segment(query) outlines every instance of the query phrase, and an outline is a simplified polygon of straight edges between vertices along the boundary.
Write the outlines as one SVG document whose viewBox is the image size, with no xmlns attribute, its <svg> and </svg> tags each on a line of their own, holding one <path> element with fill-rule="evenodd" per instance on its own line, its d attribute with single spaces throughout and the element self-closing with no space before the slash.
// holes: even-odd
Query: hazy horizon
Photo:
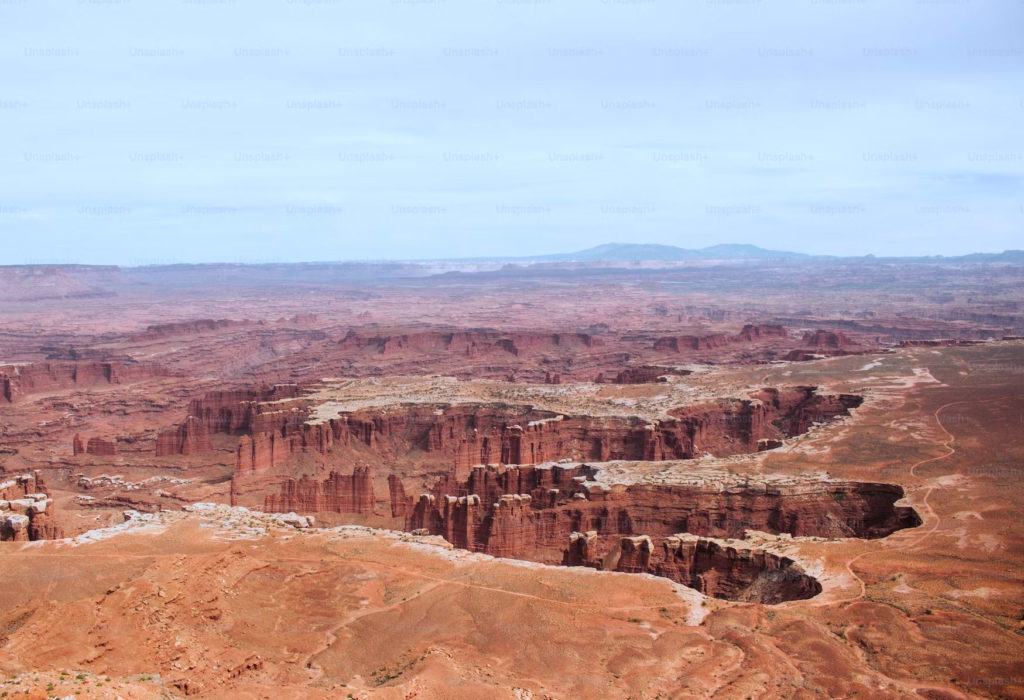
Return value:
<svg viewBox="0 0 1024 700">
<path fill-rule="evenodd" d="M 144 263 L 135 264 L 58 262 L 52 263 L 13 263 L 15 267 L 75 266 L 139 268 L 167 265 L 258 265 L 274 264 L 295 265 L 378 264 L 404 263 L 412 264 L 451 263 L 482 264 L 503 262 L 527 264 L 548 262 L 621 263 L 631 261 L 641 262 L 698 263 L 707 261 L 728 262 L 733 259 L 742 262 L 744 258 L 714 258 L 682 260 L 637 257 L 628 259 L 604 258 L 561 259 L 607 245 L 666 245 L 641 242 L 634 244 L 624 244 L 620 242 L 610 242 L 585 249 L 551 253 L 533 254 L 525 253 L 519 256 L 487 256 L 414 258 L 392 257 L 370 258 L 307 259 L 258 261 L 217 260 L 213 259 L 195 262 Z M 961 256 L 945 256 L 941 254 L 923 254 L 915 256 L 887 256 L 868 253 L 863 256 L 843 256 L 809 255 L 801 251 L 787 250 L 778 252 L 808 255 L 808 260 L 847 259 L 856 259 L 864 257 L 873 257 L 882 259 L 955 258 Z M 1000 251 L 976 251 L 966 254 L 995 255 L 1006 253 L 1024 252 L 1024 249 L 1005 249 Z M 749 244 L 736 244 L 722 243 L 715 246 L 744 246 Z M 767 261 L 784 259 L 767 257 Z M 559 255 L 557 260 L 545 260 Z M 799 263 L 804 258 L 792 258 Z"/>
<path fill-rule="evenodd" d="M 947 256 L 1021 248 L 1024 213 L 1024 45 L 1024 5 L 1008 0 L 887 4 L 866 0 L 815 0 L 778 9 L 756 0 L 711 0 L 684 6 L 662 0 L 622 0 L 594 5 L 568 0 L 397 0 L 381 5 L 328 0 L 184 0 L 159 6 L 124 1 L 0 2 L 0 52 L 8 77 L 0 93 L 0 127 L 8 137 L 0 150 L 0 234 L 5 245 L 0 264 L 76 263 L 134 265 L 201 262 L 280 262 L 530 256 L 571 252 L 615 240 L 700 248 L 725 242 L 822 255 Z"/>
</svg>

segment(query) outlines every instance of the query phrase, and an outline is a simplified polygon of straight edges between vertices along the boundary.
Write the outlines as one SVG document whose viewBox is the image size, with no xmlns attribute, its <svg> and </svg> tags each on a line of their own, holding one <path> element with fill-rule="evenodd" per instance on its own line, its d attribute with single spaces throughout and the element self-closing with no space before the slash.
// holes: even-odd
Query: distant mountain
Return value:
<svg viewBox="0 0 1024 700">
<path fill-rule="evenodd" d="M 657 261 L 724 260 L 805 259 L 811 257 L 805 254 L 783 251 L 770 250 L 747 244 L 720 244 L 700 249 L 688 249 L 670 245 L 654 244 L 609 243 L 573 253 L 539 256 L 538 260 L 554 262 L 573 261 L 587 262 L 596 261 Z"/>
<path fill-rule="evenodd" d="M 699 249 L 688 249 L 670 245 L 654 244 L 608 243 L 572 253 L 537 256 L 528 259 L 533 261 L 552 262 L 700 261 L 707 260 L 737 261 L 742 260 L 766 260 L 821 262 L 904 264 L 919 263 L 944 264 L 979 263 L 1024 263 L 1024 250 L 1007 250 L 1001 253 L 978 253 L 956 256 L 877 257 L 873 255 L 861 256 L 819 256 L 793 252 L 767 249 L 748 244 L 719 244 Z"/>
<path fill-rule="evenodd" d="M 1020 263 L 1024 262 L 1024 250 L 1018 250 L 1007 250 L 1001 253 L 977 253 L 960 256 L 950 257 L 939 256 L 932 258 L 924 258 L 924 260 L 943 262 L 991 262 L 1014 263 Z"/>
</svg>

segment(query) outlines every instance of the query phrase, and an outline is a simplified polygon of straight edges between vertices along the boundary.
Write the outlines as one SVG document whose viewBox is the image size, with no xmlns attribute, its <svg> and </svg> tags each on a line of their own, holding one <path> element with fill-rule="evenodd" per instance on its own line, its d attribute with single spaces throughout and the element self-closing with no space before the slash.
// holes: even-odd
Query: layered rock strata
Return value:
<svg viewBox="0 0 1024 700">
<path fill-rule="evenodd" d="M 124 384 L 157 377 L 169 376 L 170 372 L 165 367 L 151 363 L 81 361 L 83 362 L 41 362 L 21 364 L 0 365 L 0 400 L 10 403 L 14 403 L 31 394 L 60 391 L 72 388 L 87 387 L 104 384 Z"/>
<path fill-rule="evenodd" d="M 724 347 L 732 343 L 747 342 L 752 342 L 759 339 L 776 337 L 781 338 L 787 337 L 787 332 L 784 327 L 776 325 L 756 325 L 748 324 L 742 328 L 735 336 L 724 333 L 717 333 L 706 335 L 688 335 L 666 336 L 656 339 L 653 346 L 654 350 L 680 353 L 684 352 L 708 350 Z"/>
<path fill-rule="evenodd" d="M 773 603 L 810 597 L 820 592 L 820 585 L 786 558 L 740 546 L 723 546 L 705 538 L 740 538 L 749 530 L 801 536 L 876 538 L 922 522 L 912 508 L 894 505 L 904 495 L 901 487 L 889 484 L 799 480 L 752 485 L 608 485 L 592 480 L 596 470 L 586 465 L 545 467 L 476 468 L 463 484 L 442 478 L 431 493 L 421 495 L 407 520 L 407 530 L 441 536 L 456 546 L 472 551 L 551 564 L 588 566 L 604 570 L 657 574 L 717 597 Z M 393 500 L 393 514 L 405 507 Z"/>
<path fill-rule="evenodd" d="M 53 539 L 62 535 L 52 515 L 52 502 L 41 479 L 35 474 L 0 477 L 0 541 L 25 541 L 45 539 Z"/>
<path fill-rule="evenodd" d="M 265 512 L 326 512 L 372 514 L 376 503 L 371 476 L 368 468 L 356 468 L 352 475 L 341 475 L 333 471 L 326 480 L 321 481 L 308 477 L 288 481 L 282 484 L 280 493 L 267 495 L 265 499 L 264 508 Z"/>
<path fill-rule="evenodd" d="M 646 535 L 609 538 L 603 538 L 594 531 L 571 534 L 563 562 L 566 566 L 584 566 L 605 570 L 632 573 L 647 573 L 665 577 L 697 590 L 705 595 L 735 601 L 771 604 L 810 598 L 822 591 L 820 583 L 806 573 L 789 558 L 745 546 L 741 543 L 728 545 L 684 533 L 661 538 L 652 538 Z"/>
<path fill-rule="evenodd" d="M 299 452 L 325 453 L 358 443 L 391 462 L 414 450 L 433 455 L 440 466 L 452 466 L 460 478 L 473 466 L 483 464 L 535 464 L 567 458 L 576 461 L 644 460 L 655 461 L 691 458 L 705 454 L 724 456 L 755 452 L 786 437 L 803 433 L 815 422 L 826 422 L 847 414 L 863 400 L 855 395 L 821 395 L 811 386 L 785 389 L 764 389 L 749 399 L 727 399 L 675 409 L 664 420 L 650 421 L 634 417 L 575 416 L 523 407 L 491 405 L 408 405 L 387 410 L 369 409 L 343 413 L 315 424 L 304 421 L 308 414 L 302 405 L 272 404 L 279 410 L 252 413 L 243 424 L 261 429 L 239 439 L 235 470 L 242 474 L 272 469 Z M 231 422 L 220 423 L 227 433 Z"/>
</svg>

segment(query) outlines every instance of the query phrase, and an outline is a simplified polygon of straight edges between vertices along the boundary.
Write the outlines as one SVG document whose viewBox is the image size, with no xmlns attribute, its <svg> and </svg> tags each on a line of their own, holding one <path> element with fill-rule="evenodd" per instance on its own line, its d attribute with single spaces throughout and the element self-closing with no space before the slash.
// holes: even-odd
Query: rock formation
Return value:
<svg viewBox="0 0 1024 700">
<path fill-rule="evenodd" d="M 161 432 L 157 438 L 156 451 L 156 456 L 185 455 L 211 450 L 212 446 L 208 430 L 203 422 L 195 416 L 188 416 L 181 425 Z"/>
<path fill-rule="evenodd" d="M 390 474 L 388 478 L 389 493 L 391 506 L 392 517 L 397 518 L 407 518 L 412 512 L 414 507 L 414 503 L 411 496 L 407 496 L 401 478 L 394 474 Z"/>
<path fill-rule="evenodd" d="M 264 510 L 268 512 L 301 512 L 305 513 L 326 512 L 372 514 L 376 502 L 371 476 L 368 468 L 356 468 L 351 475 L 342 475 L 333 471 L 326 480 L 321 481 L 305 476 L 299 479 L 289 480 L 283 483 L 279 494 L 270 494 L 266 496 Z"/>
<path fill-rule="evenodd" d="M 647 573 L 665 577 L 697 590 L 706 595 L 736 601 L 770 604 L 810 598 L 822 591 L 820 583 L 800 569 L 791 559 L 738 544 L 724 545 L 715 541 L 686 534 L 679 534 L 653 540 L 646 535 L 608 538 L 612 541 L 601 547 L 601 537 L 594 531 L 571 533 L 563 564 L 630 573 Z"/>
<path fill-rule="evenodd" d="M 805 332 L 801 339 L 801 348 L 791 350 L 782 358 L 789 361 L 803 361 L 817 359 L 824 357 L 842 356 L 856 354 L 861 354 L 869 350 L 854 339 L 841 331 L 832 331 L 819 329 Z"/>
<path fill-rule="evenodd" d="M 86 451 L 89 455 L 106 456 L 115 456 L 117 453 L 116 442 L 98 437 L 93 437 L 88 440 Z"/>
<path fill-rule="evenodd" d="M 277 467 L 294 454 L 304 452 L 326 453 L 357 443 L 391 461 L 414 449 L 428 453 L 442 466 L 454 465 L 457 474 L 464 476 L 471 467 L 482 464 L 535 464 L 562 459 L 583 461 L 688 459 L 707 453 L 722 456 L 754 452 L 764 448 L 763 439 L 777 440 L 805 432 L 812 423 L 830 421 L 860 404 L 860 397 L 849 395 L 830 396 L 817 394 L 814 386 L 764 390 L 747 399 L 727 399 L 671 410 L 669 418 L 654 422 L 630 417 L 573 416 L 529 408 L 462 404 L 450 406 L 414 405 L 384 412 L 372 409 L 340 413 L 337 417 L 314 423 L 305 422 L 309 414 L 301 407 L 278 404 L 275 412 L 256 412 L 244 425 L 260 425 L 264 430 L 241 438 L 237 449 L 236 468 L 238 473 L 259 472 Z"/>
<path fill-rule="evenodd" d="M 585 465 L 552 467 L 476 467 L 464 483 L 442 478 L 432 493 L 421 495 L 407 521 L 407 530 L 441 536 L 456 546 L 473 551 L 552 564 L 580 565 L 609 570 L 662 575 L 713 596 L 772 603 L 810 597 L 820 591 L 820 585 L 793 565 L 791 560 L 741 547 L 724 547 L 703 538 L 739 538 L 749 530 L 801 536 L 877 538 L 921 523 L 912 508 L 894 505 L 903 495 L 902 487 L 886 484 L 825 481 L 799 481 L 724 487 L 720 484 L 608 486 L 590 479 L 596 471 Z"/>
<path fill-rule="evenodd" d="M 675 375 L 680 376 L 690 374 L 689 370 L 679 370 L 671 367 L 651 366 L 641 366 L 623 369 L 609 379 L 603 372 L 596 377 L 595 383 L 628 384 L 641 384 L 662 382 L 667 381 L 667 375 Z"/>
<path fill-rule="evenodd" d="M 548 559 L 559 559 L 565 538 L 571 533 L 594 530 L 603 535 L 651 535 L 666 536 L 682 532 L 709 537 L 738 538 L 748 530 L 800 536 L 878 538 L 921 522 L 912 508 L 893 505 L 904 495 L 901 487 L 891 484 L 823 481 L 723 486 L 714 483 L 701 486 L 665 484 L 604 485 L 589 478 L 596 471 L 586 465 L 554 467 L 477 467 L 463 483 L 441 478 L 431 493 L 420 497 L 408 522 L 408 529 L 445 529 L 450 518 L 461 509 L 460 501 L 447 499 L 476 495 L 495 508 L 494 513 L 483 510 L 467 548 L 500 555 L 492 541 L 495 526 L 516 531 L 512 549 Z M 514 503 L 501 500 L 518 494 L 529 508 L 516 512 L 517 523 L 510 527 L 507 522 Z"/>
<path fill-rule="evenodd" d="M 482 329 L 446 332 L 437 330 L 410 331 L 391 334 L 368 334 L 355 330 L 350 331 L 340 343 L 341 348 L 360 350 L 384 355 L 403 352 L 424 353 L 436 353 L 441 352 L 470 357 L 488 353 L 507 353 L 517 357 L 523 354 L 575 348 L 588 348 L 604 343 L 601 339 L 587 333 L 558 333 L 527 331 L 506 332 Z"/>
<path fill-rule="evenodd" d="M 0 477 L 0 541 L 25 541 L 56 538 L 61 536 L 60 530 L 54 521 L 52 503 L 41 479 L 37 474 L 26 474 L 12 477 Z"/>
<path fill-rule="evenodd" d="M 132 340 L 142 340 L 159 339 L 183 335 L 191 335 L 230 328 L 244 327 L 256 325 L 255 322 L 246 320 L 240 321 L 225 319 L 197 319 L 195 320 L 149 325 L 144 333 L 134 336 Z"/>
<path fill-rule="evenodd" d="M 156 377 L 168 376 L 169 372 L 159 365 L 147 363 L 85 361 L 87 362 L 44 362 L 13 365 L 0 365 L 0 400 L 13 403 L 28 395 L 46 392 L 54 392 L 76 387 L 87 387 L 99 384 L 123 384 Z"/>
<path fill-rule="evenodd" d="M 802 337 L 801 343 L 804 347 L 819 349 L 844 349 L 851 345 L 858 344 L 841 331 L 828 331 L 819 329 L 819 330 L 805 332 Z"/>
<path fill-rule="evenodd" d="M 654 341 L 654 350 L 681 353 L 691 351 L 701 351 L 724 347 L 732 343 L 743 342 L 751 342 L 767 338 L 784 338 L 788 336 L 785 327 L 774 325 L 752 325 L 748 324 L 742 328 L 740 332 L 735 335 L 729 335 L 725 333 L 717 333 L 705 335 L 689 335 L 667 336 L 659 338 Z"/>
</svg>

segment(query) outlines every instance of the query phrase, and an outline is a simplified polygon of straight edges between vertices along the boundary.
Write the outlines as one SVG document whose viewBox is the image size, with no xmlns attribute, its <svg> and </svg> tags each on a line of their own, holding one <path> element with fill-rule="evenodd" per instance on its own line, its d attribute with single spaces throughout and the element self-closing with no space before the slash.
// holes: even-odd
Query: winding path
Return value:
<svg viewBox="0 0 1024 700">
<path fill-rule="evenodd" d="M 929 529 L 913 541 L 891 549 L 874 549 L 860 553 L 846 561 L 845 567 L 852 578 L 858 582 L 861 591 L 856 595 L 850 598 L 820 602 L 810 604 L 816 606 L 825 606 L 851 603 L 863 599 L 866 594 L 866 584 L 853 570 L 853 565 L 862 558 L 883 552 L 900 551 L 905 551 L 919 544 L 935 532 L 942 520 L 929 503 L 929 499 L 935 487 L 931 486 L 927 489 L 921 502 L 921 506 L 933 522 Z M 932 414 L 938 427 L 946 434 L 947 438 L 942 445 L 947 450 L 944 454 L 920 460 L 909 467 L 909 476 L 919 478 L 915 471 L 922 465 L 946 459 L 957 452 L 952 445 L 956 438 L 953 434 L 948 431 L 942 423 L 940 415 L 941 411 L 951 406 L 971 402 L 969 401 L 953 401 L 938 407 Z"/>
</svg>

